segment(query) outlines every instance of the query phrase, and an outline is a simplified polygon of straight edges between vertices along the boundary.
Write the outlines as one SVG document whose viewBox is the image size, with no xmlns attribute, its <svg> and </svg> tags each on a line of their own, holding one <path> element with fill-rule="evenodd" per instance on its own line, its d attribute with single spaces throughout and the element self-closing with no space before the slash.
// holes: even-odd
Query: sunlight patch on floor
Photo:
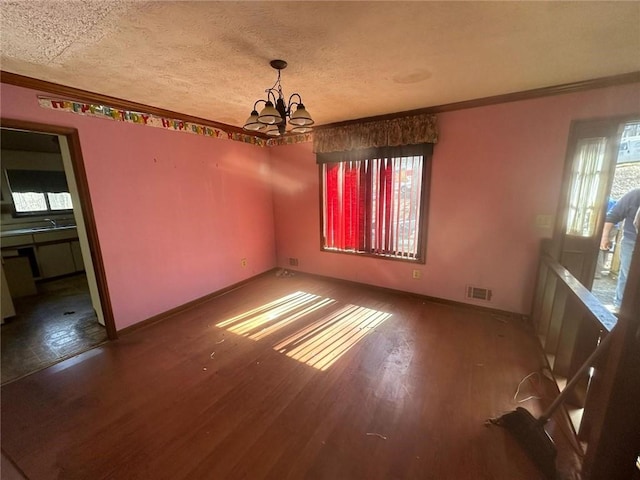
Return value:
<svg viewBox="0 0 640 480">
<path fill-rule="evenodd" d="M 375 328 L 389 318 L 391 314 L 360 306 L 350 304 L 337 309 L 290 335 L 274 346 L 275 350 L 303 363 L 323 371 L 329 368 L 338 359 Z M 233 333 L 258 341 L 321 309 L 336 304 L 336 300 L 319 296 L 301 291 L 297 291 L 216 324 L 216 327 L 224 328 Z"/>
<path fill-rule="evenodd" d="M 352 305 L 347 305 L 328 315 L 293 334 L 274 346 L 275 350 L 308 365 L 323 371 L 327 369 L 358 342 L 375 328 L 389 318 L 391 314 L 363 307 Z"/>
<path fill-rule="evenodd" d="M 319 309 L 335 303 L 335 300 L 304 292 L 298 291 L 291 294 L 216 324 L 216 327 L 226 328 L 230 332 L 247 337 L 253 340 L 259 340 L 275 332 L 301 318 Z"/>
<path fill-rule="evenodd" d="M 334 299 L 325 298 L 314 302 L 302 310 L 291 315 L 249 336 L 252 340 L 258 340 L 267 336 L 301 318 L 319 309 L 335 303 Z"/>
</svg>

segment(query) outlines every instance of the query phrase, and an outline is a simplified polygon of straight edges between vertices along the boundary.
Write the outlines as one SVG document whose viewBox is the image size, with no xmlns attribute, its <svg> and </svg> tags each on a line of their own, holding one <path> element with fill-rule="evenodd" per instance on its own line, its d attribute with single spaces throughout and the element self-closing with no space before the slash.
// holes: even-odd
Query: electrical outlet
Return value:
<svg viewBox="0 0 640 480">
<path fill-rule="evenodd" d="M 299 264 L 298 258 L 290 257 L 289 260 L 289 265 L 292 266 L 298 266 Z"/>
<path fill-rule="evenodd" d="M 242 258 L 240 261 L 240 263 L 242 268 L 246 268 L 247 266 L 247 260 L 246 258 Z"/>
<path fill-rule="evenodd" d="M 420 279 L 421 277 L 421 270 L 415 269 L 412 272 L 412 278 L 415 279 Z"/>
</svg>

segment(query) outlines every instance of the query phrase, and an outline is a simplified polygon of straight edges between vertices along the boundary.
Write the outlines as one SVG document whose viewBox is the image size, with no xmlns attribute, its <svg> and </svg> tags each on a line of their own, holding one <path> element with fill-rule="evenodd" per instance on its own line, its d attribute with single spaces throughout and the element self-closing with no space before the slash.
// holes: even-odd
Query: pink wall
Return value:
<svg viewBox="0 0 640 480">
<path fill-rule="evenodd" d="M 494 296 L 491 302 L 476 302 L 481 305 L 518 313 L 529 313 L 540 239 L 551 236 L 551 230 L 536 228 L 536 215 L 555 215 L 571 120 L 636 113 L 640 114 L 640 83 L 611 88 L 457 111 L 439 115 L 440 141 L 434 149 L 426 265 L 420 265 L 324 252 L 320 252 L 318 171 L 310 144 L 277 147 L 271 150 L 274 184 L 274 203 L 278 265 L 288 269 L 288 257 L 299 258 L 299 270 L 463 302 L 466 284 L 492 288 Z M 422 279 L 412 279 L 412 269 L 421 269 Z"/>
<path fill-rule="evenodd" d="M 429 215 L 429 228 L 426 266 L 321 252 L 319 248 L 318 174 L 310 144 L 267 148 L 48 110 L 38 107 L 35 91 L 2 84 L 2 117 L 75 127 L 79 132 L 116 323 L 118 330 L 266 270 L 276 265 L 288 268 L 288 257 L 298 257 L 300 270 L 464 302 L 464 285 L 471 284 L 495 290 L 490 307 L 528 314 L 540 238 L 551 235 L 549 230 L 535 228 L 535 216 L 555 213 L 569 129 L 571 120 L 640 112 L 640 88 L 638 84 L 440 114 L 440 141 L 435 149 Z M 414 267 L 422 271 L 422 278 L 414 281 L 410 275 Z M 249 259 L 247 269 L 239 267 L 242 257 Z"/>
<path fill-rule="evenodd" d="M 78 128 L 117 330 L 121 329 L 274 267 L 275 250 L 272 194 L 270 184 L 269 153 L 267 149 L 246 144 L 44 109 L 37 104 L 36 91 L 3 84 L 1 91 L 2 117 Z M 240 258 L 248 258 L 248 268 L 240 268 Z"/>
</svg>

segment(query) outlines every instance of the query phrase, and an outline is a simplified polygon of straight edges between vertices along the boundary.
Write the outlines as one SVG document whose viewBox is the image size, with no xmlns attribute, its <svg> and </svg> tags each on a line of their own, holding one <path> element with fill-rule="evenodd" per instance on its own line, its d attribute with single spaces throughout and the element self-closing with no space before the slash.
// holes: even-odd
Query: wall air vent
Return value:
<svg viewBox="0 0 640 480">
<path fill-rule="evenodd" d="M 298 258 L 290 257 L 289 260 L 289 265 L 292 266 L 298 266 L 299 264 Z"/>
<path fill-rule="evenodd" d="M 491 301 L 492 294 L 492 290 L 490 289 L 477 287 L 468 285 L 466 288 L 466 298 L 470 299 L 477 300 Z"/>
</svg>

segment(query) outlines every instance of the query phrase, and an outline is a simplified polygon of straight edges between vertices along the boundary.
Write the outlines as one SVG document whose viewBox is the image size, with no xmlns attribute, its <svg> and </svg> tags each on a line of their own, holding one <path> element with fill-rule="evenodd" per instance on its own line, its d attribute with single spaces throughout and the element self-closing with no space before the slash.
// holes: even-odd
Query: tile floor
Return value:
<svg viewBox="0 0 640 480">
<path fill-rule="evenodd" d="M 84 274 L 38 283 L 39 294 L 15 299 L 16 316 L 5 320 L 1 328 L 1 383 L 4 384 L 87 350 L 107 340 L 106 329 L 99 324 L 91 303 L 87 282 Z"/>
</svg>

